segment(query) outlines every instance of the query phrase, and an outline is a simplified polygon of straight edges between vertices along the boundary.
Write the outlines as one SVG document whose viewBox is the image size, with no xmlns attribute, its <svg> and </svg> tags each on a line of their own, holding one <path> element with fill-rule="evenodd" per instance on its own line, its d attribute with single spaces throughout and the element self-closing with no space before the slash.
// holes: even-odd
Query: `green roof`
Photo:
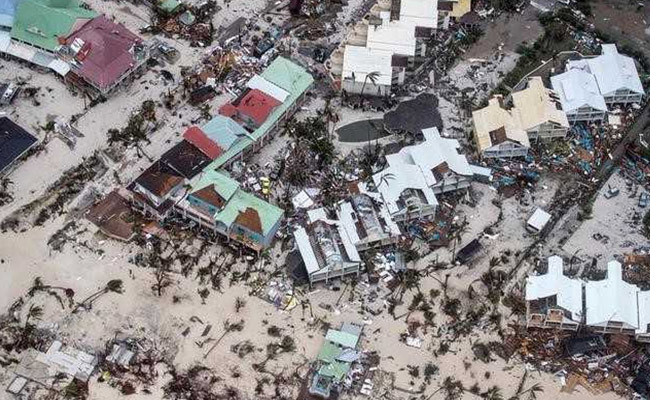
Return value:
<svg viewBox="0 0 650 400">
<path fill-rule="evenodd" d="M 248 133 L 244 128 L 231 118 L 220 115 L 216 115 L 207 123 L 201 128 L 205 135 L 218 144 L 222 149 L 227 150 L 232 147 L 232 145 L 242 138 L 248 139 Z"/>
<path fill-rule="evenodd" d="M 238 216 L 242 212 L 249 208 L 256 210 L 260 218 L 263 234 L 267 235 L 269 232 L 282 217 L 283 210 L 255 196 L 240 189 L 234 195 L 228 202 L 224 208 L 215 216 L 215 219 L 223 223 L 227 226 L 231 226 Z"/>
<path fill-rule="evenodd" d="M 235 194 L 239 187 L 239 183 L 225 174 L 212 170 L 205 169 L 203 172 L 198 175 L 195 182 L 191 185 L 194 193 L 195 192 L 213 184 L 216 192 L 227 201 Z"/>
<path fill-rule="evenodd" d="M 263 124 L 251 134 L 252 139 L 247 137 L 240 140 L 211 163 L 207 168 L 217 169 L 239 154 L 252 143 L 265 135 L 284 114 L 313 83 L 313 77 L 305 69 L 289 60 L 282 57 L 278 57 L 273 61 L 261 75 L 264 79 L 289 92 L 289 95 L 281 105 L 275 108 Z"/>
<path fill-rule="evenodd" d="M 179 1 L 175 0 L 160 0 L 158 4 L 158 8 L 163 11 L 170 13 L 174 12 L 181 4 Z"/>
<path fill-rule="evenodd" d="M 330 363 L 334 362 L 340 355 L 342 351 L 340 347 L 333 343 L 328 341 L 325 341 L 319 352 L 318 356 L 318 360 L 325 362 Z"/>
<path fill-rule="evenodd" d="M 210 185 L 214 185 L 215 189 L 220 196 L 227 200 L 226 205 L 218 213 L 214 215 L 215 220 L 223 223 L 229 228 L 240 214 L 249 208 L 256 210 L 259 216 L 264 236 L 274 227 L 278 220 L 282 219 L 283 210 L 241 189 L 238 182 L 227 175 L 223 172 L 212 170 L 206 168 L 191 184 L 193 192 L 200 190 Z"/>
<path fill-rule="evenodd" d="M 355 349 L 357 345 L 359 338 L 358 336 L 353 334 L 332 329 L 329 329 L 326 336 L 326 340 L 342 346 L 348 348 Z"/>
<path fill-rule="evenodd" d="M 11 31 L 12 38 L 19 40 L 50 51 L 55 51 L 59 47 L 58 37 L 69 37 L 78 21 L 90 20 L 98 15 L 93 11 L 82 8 L 77 0 L 22 0 L 18 5 L 14 19 L 14 24 Z"/>
<path fill-rule="evenodd" d="M 350 364 L 344 362 L 334 361 L 334 362 L 324 365 L 319 369 L 318 373 L 323 376 L 328 377 L 332 377 L 337 381 L 341 381 L 346 375 L 350 368 Z"/>
</svg>

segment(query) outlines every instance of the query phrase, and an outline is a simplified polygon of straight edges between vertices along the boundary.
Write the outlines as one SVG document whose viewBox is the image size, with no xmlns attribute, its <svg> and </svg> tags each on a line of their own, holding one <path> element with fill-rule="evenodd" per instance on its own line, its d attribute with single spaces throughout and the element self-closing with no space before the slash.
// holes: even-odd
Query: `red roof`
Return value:
<svg viewBox="0 0 650 400">
<path fill-rule="evenodd" d="M 117 24 L 102 15 L 86 23 L 79 29 L 66 38 L 65 42 L 69 47 L 77 39 L 83 40 L 83 45 L 75 57 L 79 65 L 73 67 L 74 72 L 101 89 L 107 88 L 114 84 L 122 75 L 135 66 L 137 62 L 132 53 L 134 45 L 141 43 L 141 39 L 121 24 Z"/>
<path fill-rule="evenodd" d="M 192 126 L 186 130 L 183 136 L 185 140 L 193 145 L 206 155 L 213 160 L 223 153 L 223 149 L 214 142 L 198 127 Z"/>
<path fill-rule="evenodd" d="M 262 125 L 266 120 L 275 107 L 279 106 L 282 103 L 276 99 L 257 89 L 250 90 L 235 104 L 230 103 L 226 104 L 219 109 L 219 114 L 226 116 L 233 117 L 235 109 L 240 120 L 244 116 L 251 118 L 255 123 L 258 126 Z"/>
</svg>

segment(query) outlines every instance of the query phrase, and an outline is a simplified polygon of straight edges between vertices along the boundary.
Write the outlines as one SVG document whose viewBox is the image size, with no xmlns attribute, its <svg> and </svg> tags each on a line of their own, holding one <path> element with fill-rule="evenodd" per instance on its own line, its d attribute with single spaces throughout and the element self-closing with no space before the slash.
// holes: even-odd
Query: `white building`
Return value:
<svg viewBox="0 0 650 400">
<path fill-rule="evenodd" d="M 425 57 L 427 41 L 434 33 L 438 25 L 438 0 L 407 0 L 393 1 L 383 0 L 373 7 L 368 18 L 354 28 L 343 46 L 344 50 L 339 49 L 333 53 L 326 65 L 337 82 L 340 78 L 341 89 L 351 93 L 362 93 L 370 95 L 386 96 L 391 93 L 390 86 L 403 84 L 407 69 L 413 65 L 416 57 Z M 376 83 L 368 82 L 367 75 L 376 72 Z"/>
<path fill-rule="evenodd" d="M 512 93 L 513 107 L 513 114 L 519 119 L 521 126 L 527 133 L 530 140 L 564 138 L 569 128 L 569 123 L 566 115 L 562 108 L 561 102 L 557 93 L 545 87 L 541 77 L 533 77 L 528 80 L 526 88 L 518 92 Z"/>
<path fill-rule="evenodd" d="M 392 53 L 388 51 L 372 49 L 366 47 L 347 45 L 345 52 L 341 85 L 342 89 L 350 93 L 367 94 L 381 96 L 386 96 L 390 95 L 393 82 L 400 84 L 404 81 L 405 73 L 405 68 L 395 67 L 392 66 Z"/>
<path fill-rule="evenodd" d="M 622 333 L 634 335 L 639 327 L 639 320 L 637 300 L 637 295 L 640 291 L 638 287 L 624 281 L 622 275 L 622 265 L 616 261 L 610 261 L 607 266 L 607 278 L 600 281 L 590 281 L 585 284 L 586 325 L 596 332 L 605 333 Z"/>
<path fill-rule="evenodd" d="M 532 232 L 537 233 L 541 232 L 550 220 L 552 216 L 541 208 L 537 208 L 528 220 L 527 223 L 527 230 Z"/>
<path fill-rule="evenodd" d="M 519 119 L 510 111 L 505 108 L 502 96 L 498 95 L 490 99 L 487 106 L 472 113 L 475 138 L 479 152 L 485 158 L 500 158 L 523 157 L 527 155 L 530 144 L 527 132 L 523 128 Z"/>
<path fill-rule="evenodd" d="M 294 233 L 294 240 L 304 262 L 311 284 L 337 278 L 352 274 L 359 274 L 361 266 L 361 259 L 354 243 L 355 238 L 342 222 L 328 218 L 323 208 L 308 211 L 309 223 L 308 227 L 299 227 Z"/>
<path fill-rule="evenodd" d="M 563 261 L 560 256 L 553 256 L 548 259 L 548 270 L 546 274 L 528 277 L 526 281 L 525 298 L 527 306 L 527 327 L 533 327 L 563 329 L 575 331 L 582 322 L 583 311 L 582 298 L 582 285 L 581 281 L 564 276 Z"/>
<path fill-rule="evenodd" d="M 376 204 L 376 200 L 369 195 L 360 193 L 352 195 L 350 201 L 341 202 L 337 211 L 339 220 L 343 224 L 356 248 L 360 251 L 366 250 L 370 248 L 384 246 L 396 243 L 399 239 L 401 235 L 401 231 L 386 211 L 382 204 Z"/>
<path fill-rule="evenodd" d="M 600 92 L 594 76 L 583 70 L 573 68 L 561 74 L 551 77 L 551 83 L 552 87 L 559 96 L 564 111 L 570 123 L 583 122 L 589 123 L 602 121 L 607 113 L 607 106 L 604 98 Z"/>
<path fill-rule="evenodd" d="M 567 70 L 576 69 L 584 71 L 593 75 L 598 86 L 600 93 L 608 105 L 613 104 L 621 104 L 640 103 L 645 93 L 633 58 L 624 55 L 619 53 L 615 44 L 603 44 L 600 56 L 592 58 L 574 61 L 567 62 Z"/>
<path fill-rule="evenodd" d="M 604 280 L 584 282 L 564 276 L 561 258 L 555 256 L 549 258 L 548 272 L 544 275 L 528 277 L 526 282 L 527 326 L 534 327 L 577 330 L 579 324 L 584 324 L 590 331 L 606 334 L 624 334 L 633 336 L 640 342 L 650 342 L 650 291 L 641 291 L 639 287 L 623 280 L 622 265 L 616 261 L 610 261 L 607 266 L 607 276 Z"/>
<path fill-rule="evenodd" d="M 398 153 L 386 156 L 388 167 L 373 176 L 373 181 L 385 204 L 392 218 L 396 221 L 406 221 L 435 215 L 438 203 L 435 194 L 467 188 L 470 184 L 474 172 L 467 161 L 466 157 L 459 153 L 460 144 L 454 139 L 442 138 L 436 127 L 423 130 L 425 142 L 412 146 L 403 147 Z"/>
</svg>

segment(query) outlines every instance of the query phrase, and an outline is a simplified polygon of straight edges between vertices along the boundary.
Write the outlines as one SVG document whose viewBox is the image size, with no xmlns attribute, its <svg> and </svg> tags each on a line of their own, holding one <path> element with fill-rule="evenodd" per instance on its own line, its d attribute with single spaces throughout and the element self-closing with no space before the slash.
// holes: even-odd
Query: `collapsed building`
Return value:
<svg viewBox="0 0 650 400">
<path fill-rule="evenodd" d="M 336 87 L 350 93 L 366 94 L 380 96 L 390 95 L 393 85 L 401 85 L 404 81 L 408 71 L 412 69 L 417 59 L 426 56 L 427 41 L 435 33 L 439 24 L 438 0 L 382 0 L 371 9 L 368 17 L 355 26 L 340 48 L 336 50 L 325 64 Z"/>
<path fill-rule="evenodd" d="M 638 287 L 624 281 L 621 264 L 616 261 L 610 261 L 607 266 L 607 277 L 599 281 L 585 281 L 565 276 L 562 258 L 554 255 L 548 259 L 548 271 L 544 274 L 526 278 L 526 291 L 525 298 L 527 305 L 526 319 L 528 327 L 550 328 L 577 331 L 581 325 L 594 332 L 606 334 L 623 334 L 631 336 L 642 342 L 650 342 L 650 291 L 643 291 Z"/>
</svg>

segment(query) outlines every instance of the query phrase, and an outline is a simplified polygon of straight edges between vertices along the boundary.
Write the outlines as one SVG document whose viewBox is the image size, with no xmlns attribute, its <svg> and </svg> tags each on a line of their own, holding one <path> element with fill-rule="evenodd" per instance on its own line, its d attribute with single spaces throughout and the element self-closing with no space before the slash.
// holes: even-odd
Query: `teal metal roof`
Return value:
<svg viewBox="0 0 650 400">
<path fill-rule="evenodd" d="M 358 336 L 353 334 L 332 329 L 329 329 L 326 336 L 326 340 L 344 347 L 353 349 L 356 348 L 359 338 Z"/>
<path fill-rule="evenodd" d="M 333 343 L 328 341 L 325 341 L 319 352 L 317 359 L 324 362 L 330 363 L 334 362 L 338 358 L 342 351 L 340 347 Z"/>
<path fill-rule="evenodd" d="M 334 361 L 334 362 L 324 365 L 319 369 L 318 373 L 323 376 L 327 377 L 331 377 L 335 380 L 340 382 L 346 375 L 350 368 L 350 364 L 344 362 Z"/>
<path fill-rule="evenodd" d="M 215 217 L 216 220 L 221 222 L 230 227 L 240 214 L 250 208 L 256 210 L 260 218 L 263 235 L 267 235 L 269 232 L 282 217 L 283 210 L 255 196 L 240 189 L 234 195 L 226 205 Z"/>
<path fill-rule="evenodd" d="M 224 223 L 228 228 L 232 225 L 240 214 L 250 208 L 256 210 L 259 216 L 263 233 L 265 236 L 282 217 L 284 211 L 281 209 L 241 189 L 239 183 L 227 175 L 226 173 L 206 168 L 194 180 L 191 184 L 193 193 L 208 186 L 213 185 L 216 192 L 227 201 L 224 207 L 214 215 L 215 220 Z"/>
<path fill-rule="evenodd" d="M 213 185 L 216 192 L 227 201 L 232 198 L 239 188 L 239 183 L 235 180 L 224 174 L 213 170 L 205 169 L 195 179 L 197 180 L 192 185 L 193 193 L 208 186 Z"/>
<path fill-rule="evenodd" d="M 213 141 L 219 145 L 225 152 L 232 147 L 234 143 L 243 138 L 246 139 L 249 133 L 244 128 L 231 118 L 220 115 L 218 115 L 213 118 L 200 129 Z"/>
<path fill-rule="evenodd" d="M 23 0 L 18 3 L 14 17 L 11 33 L 12 38 L 25 42 L 50 51 L 56 50 L 59 46 L 58 37 L 67 37 L 72 31 L 74 27 L 80 27 L 78 22 L 86 22 L 98 16 L 95 12 L 81 7 L 77 0 Z"/>
<path fill-rule="evenodd" d="M 313 83 L 313 77 L 305 69 L 289 60 L 282 57 L 277 57 L 267 68 L 261 75 L 265 79 L 274 84 L 291 93 L 282 104 L 274 109 L 265 122 L 251 134 L 251 138 L 246 138 L 238 141 L 230 148 L 213 161 L 207 168 L 217 169 L 239 154 L 247 147 L 270 131 L 274 125 L 281 117 Z"/>
</svg>

